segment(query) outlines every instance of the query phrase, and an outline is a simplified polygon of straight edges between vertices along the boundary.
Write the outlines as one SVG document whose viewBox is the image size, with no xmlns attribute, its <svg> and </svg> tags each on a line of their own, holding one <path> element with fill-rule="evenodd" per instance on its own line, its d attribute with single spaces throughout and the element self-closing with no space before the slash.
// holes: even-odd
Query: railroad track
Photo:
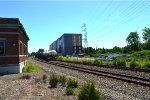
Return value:
<svg viewBox="0 0 150 100">
<path fill-rule="evenodd" d="M 146 79 L 132 76 L 123 75 L 109 72 L 96 70 L 93 69 L 83 68 L 76 66 L 66 64 L 58 62 L 51 62 L 53 61 L 48 62 L 43 60 L 38 59 L 38 61 L 39 61 L 50 64 L 61 67 L 73 70 L 75 70 L 91 74 L 99 76 L 103 76 L 105 77 L 114 79 L 119 80 L 130 83 L 138 84 L 139 85 L 146 86 L 150 87 L 150 79 Z"/>
</svg>

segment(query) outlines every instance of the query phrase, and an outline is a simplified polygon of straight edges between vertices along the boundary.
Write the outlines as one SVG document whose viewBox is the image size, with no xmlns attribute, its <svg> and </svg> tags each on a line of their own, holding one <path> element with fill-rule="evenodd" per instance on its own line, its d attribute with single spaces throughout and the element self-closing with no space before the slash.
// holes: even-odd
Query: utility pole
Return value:
<svg viewBox="0 0 150 100">
<path fill-rule="evenodd" d="M 87 48 L 87 53 L 88 51 L 88 42 L 87 35 L 87 31 L 86 24 L 85 24 L 80 28 L 83 28 L 83 32 L 84 32 L 83 36 L 84 36 L 83 40 L 84 44 L 84 48 Z"/>
<path fill-rule="evenodd" d="M 87 48 L 88 46 L 88 45 L 87 32 L 86 24 L 85 24 L 81 27 L 85 29 L 83 29 L 84 35 L 83 41 L 84 43 L 84 48 Z"/>
</svg>

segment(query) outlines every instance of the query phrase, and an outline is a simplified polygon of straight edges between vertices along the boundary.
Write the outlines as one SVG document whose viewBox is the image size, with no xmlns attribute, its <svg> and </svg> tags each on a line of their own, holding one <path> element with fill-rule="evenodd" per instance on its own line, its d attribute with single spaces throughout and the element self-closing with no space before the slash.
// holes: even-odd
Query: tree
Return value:
<svg viewBox="0 0 150 100">
<path fill-rule="evenodd" d="M 114 48 L 113 46 L 112 52 L 115 53 L 122 53 L 122 49 L 119 47 L 115 46 Z"/>
<path fill-rule="evenodd" d="M 146 26 L 144 30 L 143 28 L 143 34 L 142 32 L 143 38 L 144 42 L 145 40 L 145 45 L 146 49 L 150 49 L 150 28 L 146 28 Z"/>
<path fill-rule="evenodd" d="M 137 32 L 130 32 L 130 33 L 126 39 L 127 43 L 130 47 L 130 50 L 133 51 L 137 51 L 141 48 L 139 48 L 140 40 L 139 36 Z"/>
<path fill-rule="evenodd" d="M 37 51 L 43 53 L 44 51 L 44 49 L 40 49 Z"/>
</svg>

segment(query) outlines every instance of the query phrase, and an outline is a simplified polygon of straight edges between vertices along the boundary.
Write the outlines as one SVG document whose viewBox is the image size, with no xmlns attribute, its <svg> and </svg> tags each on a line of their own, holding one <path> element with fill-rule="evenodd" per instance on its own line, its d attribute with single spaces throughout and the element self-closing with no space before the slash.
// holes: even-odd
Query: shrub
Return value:
<svg viewBox="0 0 150 100">
<path fill-rule="evenodd" d="M 137 63 L 135 60 L 132 60 L 130 63 L 130 67 L 133 68 L 137 67 L 138 64 Z"/>
<path fill-rule="evenodd" d="M 126 66 L 126 62 L 125 59 L 117 59 L 116 61 L 116 65 L 119 67 Z"/>
<path fill-rule="evenodd" d="M 58 76 L 54 74 L 50 77 L 49 85 L 50 84 L 52 88 L 53 88 L 57 87 L 58 81 Z"/>
<path fill-rule="evenodd" d="M 73 95 L 74 93 L 74 92 L 73 88 L 69 88 L 71 87 L 67 88 L 66 89 L 65 93 L 66 91 L 66 95 Z"/>
<path fill-rule="evenodd" d="M 117 66 L 117 61 L 115 60 L 113 60 L 112 63 L 114 66 Z"/>
<path fill-rule="evenodd" d="M 145 62 L 143 66 L 145 68 L 150 68 L 150 62 Z"/>
<path fill-rule="evenodd" d="M 59 56 L 58 55 L 57 60 L 62 61 L 63 61 L 64 56 L 63 58 L 63 56 Z"/>
<path fill-rule="evenodd" d="M 47 77 L 46 75 L 43 75 L 43 82 L 46 83 Z"/>
<path fill-rule="evenodd" d="M 96 58 L 93 62 L 93 64 L 99 65 L 101 62 L 97 59 Z"/>
<path fill-rule="evenodd" d="M 65 76 L 59 76 L 59 81 L 63 87 L 64 85 L 65 87 L 66 83 L 67 80 Z"/>
<path fill-rule="evenodd" d="M 101 100 L 101 97 L 99 91 L 95 89 L 95 86 L 93 82 L 92 83 L 88 82 L 87 83 L 83 85 L 80 89 L 78 96 L 78 99 L 81 100 Z"/>
<path fill-rule="evenodd" d="M 67 88 L 70 88 L 68 87 L 73 88 L 77 88 L 78 86 L 78 81 L 71 79 L 69 79 L 67 83 Z"/>
<path fill-rule="evenodd" d="M 24 74 L 19 78 L 22 79 L 30 79 L 32 77 L 29 75 L 24 75 Z"/>
</svg>

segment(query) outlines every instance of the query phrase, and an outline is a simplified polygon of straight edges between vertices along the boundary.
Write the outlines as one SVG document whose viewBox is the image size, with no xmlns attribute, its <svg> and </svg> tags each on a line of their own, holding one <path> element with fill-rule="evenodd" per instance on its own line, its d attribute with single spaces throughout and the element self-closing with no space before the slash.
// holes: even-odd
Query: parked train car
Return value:
<svg viewBox="0 0 150 100">
<path fill-rule="evenodd" d="M 43 53 L 40 53 L 40 52 L 35 55 L 35 58 L 37 58 L 45 60 L 56 60 L 57 54 L 57 52 L 55 50 L 51 50 Z"/>
</svg>

